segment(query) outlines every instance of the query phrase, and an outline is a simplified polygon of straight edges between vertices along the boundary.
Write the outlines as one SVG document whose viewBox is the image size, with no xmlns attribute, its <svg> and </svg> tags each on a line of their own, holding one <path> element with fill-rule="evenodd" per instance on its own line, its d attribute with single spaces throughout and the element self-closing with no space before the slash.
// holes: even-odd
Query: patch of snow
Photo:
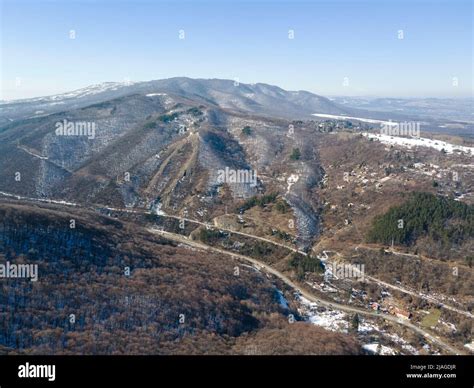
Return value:
<svg viewBox="0 0 474 388">
<path fill-rule="evenodd" d="M 425 138 L 409 138 L 397 136 L 393 136 L 382 134 L 366 133 L 362 133 L 362 135 L 370 139 L 374 139 L 379 141 L 384 144 L 397 145 L 411 149 L 411 148 L 416 147 L 427 147 L 439 150 L 439 151 L 444 150 L 447 154 L 451 154 L 456 151 L 464 153 L 469 155 L 474 155 L 474 147 L 459 146 L 442 141 Z"/>
<path fill-rule="evenodd" d="M 73 98 L 79 98 L 91 95 L 93 95 L 110 90 L 117 90 L 118 87 L 133 85 L 136 82 L 127 81 L 123 82 L 106 82 L 89 86 L 69 92 L 56 95 L 14 100 L 2 100 L 0 104 L 7 104 L 13 102 L 45 102 L 54 101 L 49 105 L 62 104 L 61 100 Z"/>
<path fill-rule="evenodd" d="M 467 343 L 463 346 L 465 347 L 471 351 L 472 352 L 474 352 L 474 341 L 473 341 L 469 343 Z"/>
<path fill-rule="evenodd" d="M 299 175 L 295 174 L 291 174 L 290 177 L 287 178 L 287 193 L 290 192 L 291 187 L 299 180 Z"/>
<path fill-rule="evenodd" d="M 386 355 L 394 355 L 397 353 L 391 348 L 377 343 L 374 343 L 370 344 L 366 344 L 362 346 L 363 348 L 373 354 Z"/>
<path fill-rule="evenodd" d="M 348 332 L 349 325 L 345 313 L 340 311 L 318 306 L 317 304 L 308 300 L 300 295 L 298 295 L 297 298 L 301 305 L 301 309 L 299 309 L 299 313 L 306 317 L 308 321 L 315 325 L 320 326 L 328 330 L 338 332 Z M 324 309 L 324 312 L 319 310 Z"/>
<path fill-rule="evenodd" d="M 317 114 L 311 114 L 314 116 L 325 118 L 340 120 L 357 120 L 363 122 L 371 123 L 376 124 L 383 124 L 389 126 L 393 126 L 397 125 L 397 123 L 390 121 L 379 120 L 373 119 L 354 117 L 341 115 L 321 114 Z"/>
<path fill-rule="evenodd" d="M 358 331 L 360 333 L 366 333 L 374 331 L 379 332 L 381 331 L 379 327 L 373 324 L 369 323 L 365 321 L 361 321 L 363 322 L 359 322 Z"/>
<path fill-rule="evenodd" d="M 417 349 L 416 349 L 401 337 L 394 333 L 390 334 L 387 333 L 386 336 L 392 340 L 394 342 L 400 345 L 401 345 L 402 349 L 408 352 L 413 355 L 418 355 L 419 353 Z"/>
<path fill-rule="evenodd" d="M 165 212 L 161 210 L 162 206 L 162 204 L 161 203 L 157 203 L 154 208 L 154 210 L 153 208 L 155 214 L 158 215 L 166 215 L 166 213 Z"/>
<path fill-rule="evenodd" d="M 456 332 L 457 330 L 456 326 L 452 323 L 444 321 L 445 320 L 440 320 L 440 323 L 444 325 L 449 328 L 452 332 Z"/>
<path fill-rule="evenodd" d="M 282 292 L 279 290 L 277 290 L 278 300 L 281 307 L 285 309 L 289 309 L 288 303 Z"/>
</svg>

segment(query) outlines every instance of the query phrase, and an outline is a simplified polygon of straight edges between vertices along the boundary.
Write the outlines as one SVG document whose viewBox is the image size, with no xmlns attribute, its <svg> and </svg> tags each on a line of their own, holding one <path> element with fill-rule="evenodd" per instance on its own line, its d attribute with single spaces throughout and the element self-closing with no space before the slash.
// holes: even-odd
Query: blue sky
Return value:
<svg viewBox="0 0 474 388">
<path fill-rule="evenodd" d="M 45 1 L 1 0 L 1 62 L 2 98 L 20 98 L 59 93 L 106 81 L 140 81 L 178 76 L 237 79 L 243 83 L 265 82 L 293 90 L 303 89 L 324 95 L 405 96 L 472 96 L 473 76 L 472 52 L 473 48 L 472 2 L 468 0 L 425 1 L 421 0 L 339 1 L 191 1 L 164 2 L 160 1 Z M 185 39 L 179 39 L 179 30 L 184 30 Z M 69 37 L 70 30 L 75 30 L 75 40 Z M 294 39 L 289 39 L 289 30 L 294 30 Z M 403 30 L 403 39 L 398 39 L 399 30 Z"/>
</svg>

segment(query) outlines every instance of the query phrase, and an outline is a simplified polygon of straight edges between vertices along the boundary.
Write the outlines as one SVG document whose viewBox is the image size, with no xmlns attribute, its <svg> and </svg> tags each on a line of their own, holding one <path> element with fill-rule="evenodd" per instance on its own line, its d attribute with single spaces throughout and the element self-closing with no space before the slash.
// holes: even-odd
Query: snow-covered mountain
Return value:
<svg viewBox="0 0 474 388">
<path fill-rule="evenodd" d="M 0 100 L 0 105 L 13 104 L 47 102 L 60 102 L 64 100 L 76 98 L 81 98 L 98 94 L 108 91 L 116 91 L 124 87 L 134 84 L 134 82 L 103 82 L 103 83 L 91 85 L 86 87 L 69 92 L 64 93 L 55 95 L 38 97 L 25 99 L 11 100 Z"/>
<path fill-rule="evenodd" d="M 316 112 L 332 114 L 352 114 L 353 110 L 344 108 L 324 97 L 305 91 L 288 91 L 276 86 L 259 83 L 255 84 L 236 83 L 232 80 L 210 79 L 193 79 L 182 77 L 143 82 L 107 82 L 90 86 L 70 92 L 57 95 L 18 100 L 0 101 L 0 126 L 13 122 L 20 119 L 37 117 L 68 110 L 75 109 L 129 95 L 137 94 L 144 95 L 158 93 L 165 93 L 213 104 L 218 107 L 254 114 L 294 119 L 307 118 L 311 114 Z"/>
</svg>

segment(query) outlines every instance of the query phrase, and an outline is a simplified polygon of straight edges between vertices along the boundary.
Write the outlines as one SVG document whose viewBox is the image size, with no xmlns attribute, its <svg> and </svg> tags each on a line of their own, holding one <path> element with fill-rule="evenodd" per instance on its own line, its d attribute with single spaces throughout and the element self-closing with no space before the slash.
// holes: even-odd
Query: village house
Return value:
<svg viewBox="0 0 474 388">
<path fill-rule="evenodd" d="M 412 314 L 411 313 L 407 311 L 402 309 L 395 306 L 390 306 L 388 312 L 389 310 L 389 313 L 398 317 L 399 318 L 407 319 L 408 320 L 412 318 Z"/>
</svg>

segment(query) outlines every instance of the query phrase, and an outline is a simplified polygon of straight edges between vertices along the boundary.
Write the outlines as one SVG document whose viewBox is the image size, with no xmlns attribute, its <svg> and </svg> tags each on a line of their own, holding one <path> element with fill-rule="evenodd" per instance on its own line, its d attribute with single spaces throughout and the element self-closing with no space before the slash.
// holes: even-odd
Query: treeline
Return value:
<svg viewBox="0 0 474 388">
<path fill-rule="evenodd" d="M 209 244 L 215 243 L 217 239 L 218 240 L 224 237 L 228 236 L 228 234 L 224 234 L 224 233 L 218 230 L 212 229 L 202 228 L 201 230 L 200 228 L 198 235 L 198 239 L 203 242 Z"/>
<path fill-rule="evenodd" d="M 305 256 L 298 253 L 294 253 L 291 258 L 289 262 L 289 267 L 295 270 L 298 280 L 302 280 L 307 272 L 316 273 L 323 273 L 324 269 L 319 259 L 309 255 Z"/>
<path fill-rule="evenodd" d="M 466 304 L 465 308 L 471 312 L 474 308 L 474 278 L 472 275 L 472 271 L 467 268 L 459 267 L 457 271 L 453 273 L 453 265 L 447 262 L 445 263 L 427 260 L 418 260 L 408 256 L 397 255 L 359 248 L 358 253 L 348 260 L 353 264 L 364 264 L 366 269 L 371 269 L 367 274 L 389 283 L 394 283 L 399 282 L 413 289 L 426 293 L 435 293 L 456 296 L 467 297 L 458 299 L 472 301 Z M 410 299 L 410 304 L 414 307 L 414 302 Z M 420 302 L 424 301 L 420 298 Z"/>
<path fill-rule="evenodd" d="M 214 229 L 201 228 L 197 234 L 197 238 L 204 243 L 231 251 L 260 260 L 270 264 L 278 261 L 285 257 L 289 252 L 286 248 L 278 247 L 271 243 L 233 234 L 228 232 L 225 232 Z"/>
<path fill-rule="evenodd" d="M 274 286 L 262 275 L 242 266 L 238 277 L 234 275 L 235 262 L 213 254 L 196 252 L 166 244 L 162 238 L 143 231 L 139 226 L 122 223 L 92 214 L 86 220 L 86 214 L 66 214 L 0 206 L 0 262 L 25 263 L 38 264 L 38 282 L 31 282 L 27 279 L 4 279 L 0 285 L 0 324 L 0 347 L 4 347 L 8 353 L 63 354 L 144 354 L 209 353 L 228 351 L 237 336 L 260 329 L 265 315 L 281 311 Z M 183 338 L 203 339 L 214 337 L 216 348 L 210 342 L 207 348 L 193 349 L 192 343 L 181 342 Z M 76 229 L 69 228 L 71 218 L 76 219 Z"/>
<path fill-rule="evenodd" d="M 273 203 L 277 200 L 278 193 L 271 193 L 266 195 L 260 196 L 254 196 L 249 199 L 241 206 L 236 210 L 243 212 L 252 208 L 256 206 L 263 207 L 268 204 Z"/>
<path fill-rule="evenodd" d="M 399 206 L 393 207 L 386 213 L 375 218 L 369 231 L 367 237 L 368 242 L 376 242 L 390 245 L 393 239 L 394 244 L 409 246 L 414 245 L 420 237 L 426 237 L 446 247 L 456 245 L 461 245 L 474 237 L 474 206 L 465 204 L 461 202 L 427 193 L 415 193 L 408 201 Z"/>
<path fill-rule="evenodd" d="M 360 346 L 355 339 L 346 335 L 331 333 L 307 324 L 289 324 L 285 315 L 291 313 L 298 319 L 298 311 L 281 307 L 277 290 L 271 280 L 264 274 L 221 255 L 178 247 L 162 238 L 144 231 L 140 226 L 99 216 L 95 213 L 71 209 L 66 213 L 35 207 L 0 205 L 0 262 L 33 263 L 39 265 L 38 282 L 31 282 L 27 279 L 4 279 L 0 284 L 0 340 L 0 354 L 273 354 L 307 353 L 316 354 L 358 354 Z M 220 238 L 211 231 L 206 231 L 208 239 Z M 71 218 L 76 219 L 76 229 L 69 228 Z M 241 268 L 237 277 L 235 272 L 236 264 Z M 283 337 L 288 342 L 280 346 Z"/>
<path fill-rule="evenodd" d="M 170 114 L 164 114 L 158 117 L 158 120 L 164 123 L 168 123 L 179 117 L 179 113 L 178 112 L 174 112 Z"/>
</svg>

